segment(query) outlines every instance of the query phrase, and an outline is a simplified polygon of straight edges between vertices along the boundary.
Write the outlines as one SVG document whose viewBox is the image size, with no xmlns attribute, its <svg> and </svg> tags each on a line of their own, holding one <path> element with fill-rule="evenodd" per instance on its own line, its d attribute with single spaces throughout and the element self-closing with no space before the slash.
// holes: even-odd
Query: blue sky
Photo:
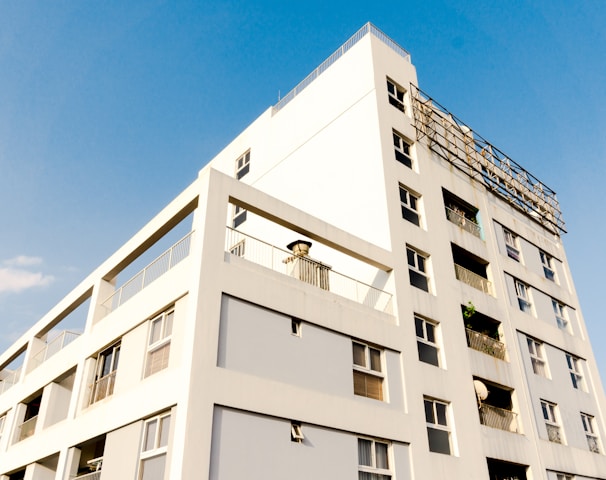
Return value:
<svg viewBox="0 0 606 480">
<path fill-rule="evenodd" d="M 606 270 L 604 211 L 601 197 L 606 179 L 606 61 L 606 4 L 602 1 L 567 1 L 451 2 L 438 0 L 382 2 L 162 1 L 5 1 L 0 2 L 0 316 L 0 351 L 37 320 L 194 179 L 199 169 L 254 119 L 301 80 L 367 21 L 374 23 L 411 53 L 422 89 L 557 192 L 569 232 L 563 239 L 602 376 L 606 378 L 606 350 L 597 349 L 606 337 L 606 326 L 602 320 L 601 272 Z"/>
</svg>

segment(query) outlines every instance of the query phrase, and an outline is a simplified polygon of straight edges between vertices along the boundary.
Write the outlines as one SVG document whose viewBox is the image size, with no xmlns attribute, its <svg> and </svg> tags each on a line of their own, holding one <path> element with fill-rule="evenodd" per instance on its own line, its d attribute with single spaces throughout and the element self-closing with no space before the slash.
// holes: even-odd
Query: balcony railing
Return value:
<svg viewBox="0 0 606 480">
<path fill-rule="evenodd" d="M 73 480 L 100 480 L 101 478 L 101 472 L 102 474 L 101 470 L 73 477 Z"/>
<path fill-rule="evenodd" d="M 456 278 L 461 281 L 489 295 L 493 295 L 492 285 L 490 281 L 483 277 L 455 263 L 455 270 Z"/>
<path fill-rule="evenodd" d="M 447 219 L 451 222 L 458 226 L 477 237 L 481 239 L 481 229 L 479 225 L 473 221 L 467 218 L 463 215 L 452 209 L 446 206 L 446 211 Z"/>
<path fill-rule="evenodd" d="M 114 387 L 116 374 L 116 369 L 114 371 L 96 380 L 91 386 L 91 392 L 90 405 L 105 398 L 113 394 Z"/>
<path fill-rule="evenodd" d="M 105 309 L 107 315 L 138 293 L 144 288 L 163 275 L 189 255 L 191 240 L 193 232 L 190 232 L 129 280 L 101 304 Z"/>
<path fill-rule="evenodd" d="M 597 437 L 596 437 L 592 435 L 586 435 L 586 437 L 588 445 L 589 450 L 594 453 L 600 453 L 600 449 L 599 444 Z"/>
<path fill-rule="evenodd" d="M 551 424 L 546 423 L 546 427 L 549 441 L 552 442 L 561 444 L 562 443 L 561 430 L 559 426 Z"/>
<path fill-rule="evenodd" d="M 327 265 L 307 257 L 293 256 L 292 252 L 287 251 L 231 228 L 227 226 L 226 243 L 226 251 L 252 262 L 281 273 L 294 277 L 323 289 L 386 313 L 392 313 L 392 294 L 337 272 Z"/>
<path fill-rule="evenodd" d="M 25 439 L 33 435 L 35 430 L 38 416 L 37 415 L 25 421 L 20 425 L 19 430 L 19 435 L 18 440 L 20 441 Z"/>
<path fill-rule="evenodd" d="M 20 378 L 22 368 L 21 366 L 16 369 L 12 371 L 5 370 L 1 372 L 4 376 L 0 382 L 0 394 L 4 393 L 18 382 Z"/>
<path fill-rule="evenodd" d="M 503 343 L 486 335 L 468 328 L 466 328 L 467 340 L 468 346 L 473 349 L 487 354 L 499 359 L 504 360 L 506 351 L 505 346 Z"/>
<path fill-rule="evenodd" d="M 61 332 L 45 345 L 37 354 L 33 356 L 33 368 L 35 368 L 57 353 L 74 340 L 80 336 L 80 333 L 66 330 Z"/>
<path fill-rule="evenodd" d="M 507 431 L 517 433 L 518 429 L 517 420 L 517 414 L 512 411 L 486 404 L 481 404 L 479 409 L 481 422 L 482 424 L 490 427 Z"/>
</svg>

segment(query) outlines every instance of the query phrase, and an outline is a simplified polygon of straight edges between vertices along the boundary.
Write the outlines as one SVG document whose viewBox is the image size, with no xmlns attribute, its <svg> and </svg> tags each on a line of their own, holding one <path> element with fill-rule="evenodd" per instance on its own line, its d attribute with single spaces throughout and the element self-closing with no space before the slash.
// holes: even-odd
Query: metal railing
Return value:
<svg viewBox="0 0 606 480">
<path fill-rule="evenodd" d="M 73 480 L 100 480 L 101 478 L 101 472 L 102 474 L 101 470 L 73 477 Z"/>
<path fill-rule="evenodd" d="M 375 26 L 369 22 L 362 27 L 337 50 L 332 54 L 292 90 L 278 101 L 273 107 L 274 111 L 278 111 L 288 103 L 341 57 L 345 53 L 369 33 L 376 37 L 402 57 L 410 62 L 410 54 Z"/>
<path fill-rule="evenodd" d="M 485 278 L 455 263 L 455 270 L 456 278 L 461 281 L 489 295 L 493 295 L 492 286 L 491 282 Z"/>
<path fill-rule="evenodd" d="M 91 395 L 89 404 L 92 404 L 105 398 L 113 394 L 114 387 L 115 383 L 116 371 L 115 369 L 114 371 L 96 380 L 91 386 Z"/>
<path fill-rule="evenodd" d="M 479 408 L 481 423 L 492 428 L 495 428 L 515 433 L 518 433 L 517 415 L 515 412 L 483 403 Z"/>
<path fill-rule="evenodd" d="M 114 310 L 138 293 L 147 286 L 167 272 L 189 255 L 193 230 L 176 243 L 130 279 L 126 282 L 101 304 L 105 309 L 106 315 Z"/>
<path fill-rule="evenodd" d="M 449 207 L 445 207 L 446 211 L 447 219 L 451 222 L 477 237 L 481 239 L 481 229 L 479 225 L 473 221 Z"/>
<path fill-rule="evenodd" d="M 19 427 L 19 435 L 18 440 L 20 441 L 25 439 L 33 435 L 35 431 L 38 416 L 37 415 L 23 422 Z"/>
<path fill-rule="evenodd" d="M 226 251 L 257 264 L 300 280 L 362 304 L 387 313 L 392 313 L 392 294 L 337 272 L 329 266 L 308 257 L 293 256 L 292 252 L 287 251 L 231 228 L 227 226 L 226 239 Z"/>
<path fill-rule="evenodd" d="M 81 335 L 80 333 L 66 330 L 56 335 L 52 340 L 48 341 L 44 347 L 37 353 L 33 356 L 32 361 L 33 361 L 32 368 L 35 368 L 57 353 L 70 343 Z"/>
<path fill-rule="evenodd" d="M 546 422 L 546 427 L 549 441 L 552 442 L 561 444 L 562 443 L 563 443 L 561 435 L 561 430 L 559 426 L 547 423 Z"/>
<path fill-rule="evenodd" d="M 600 453 L 600 448 L 598 438 L 592 435 L 586 435 L 586 437 L 588 445 L 589 450 L 594 453 Z"/>
<path fill-rule="evenodd" d="M 8 372 L 4 378 L 0 382 L 0 394 L 4 393 L 17 383 L 19 381 L 22 368 L 22 365 L 16 369 L 12 371 L 3 371 L 3 372 Z"/>
<path fill-rule="evenodd" d="M 505 345 L 501 342 L 486 335 L 468 328 L 466 328 L 467 342 L 469 347 L 473 349 L 487 354 L 499 359 L 504 360 L 506 350 Z"/>
</svg>

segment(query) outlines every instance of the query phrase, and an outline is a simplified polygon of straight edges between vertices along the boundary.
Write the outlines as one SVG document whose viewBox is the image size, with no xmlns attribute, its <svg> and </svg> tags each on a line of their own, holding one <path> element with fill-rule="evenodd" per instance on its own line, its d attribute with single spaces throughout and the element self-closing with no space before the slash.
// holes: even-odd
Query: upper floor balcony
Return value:
<svg viewBox="0 0 606 480">
<path fill-rule="evenodd" d="M 32 358 L 32 368 L 35 368 L 60 351 L 67 346 L 67 345 L 80 336 L 80 333 L 67 330 L 60 332 L 43 346 Z"/>
<path fill-rule="evenodd" d="M 477 209 L 453 194 L 443 189 L 443 194 L 446 216 L 448 220 L 466 231 L 479 238 L 482 238 L 482 233 L 478 218 L 479 216 Z"/>
<path fill-rule="evenodd" d="M 311 242 L 301 241 L 294 242 L 288 246 L 293 251 L 288 251 L 227 226 L 226 239 L 226 252 L 291 277 L 319 288 L 328 291 L 383 312 L 393 314 L 392 294 L 356 279 L 335 271 L 331 266 L 307 256 Z"/>
<path fill-rule="evenodd" d="M 518 418 L 517 413 L 513 411 L 512 396 L 513 390 L 481 379 L 475 378 L 473 383 L 477 398 L 479 414 L 481 424 L 493 428 L 515 433 L 519 432 Z"/>
<path fill-rule="evenodd" d="M 467 343 L 470 348 L 502 360 L 506 359 L 506 348 L 503 342 L 501 342 L 500 322 L 492 318 L 477 311 L 471 302 L 466 306 L 462 306 L 462 315 L 466 331 Z"/>
<path fill-rule="evenodd" d="M 452 243 L 452 251 L 456 278 L 462 282 L 489 295 L 494 295 L 493 284 L 488 280 L 487 269 L 489 263 L 464 249 Z"/>
</svg>

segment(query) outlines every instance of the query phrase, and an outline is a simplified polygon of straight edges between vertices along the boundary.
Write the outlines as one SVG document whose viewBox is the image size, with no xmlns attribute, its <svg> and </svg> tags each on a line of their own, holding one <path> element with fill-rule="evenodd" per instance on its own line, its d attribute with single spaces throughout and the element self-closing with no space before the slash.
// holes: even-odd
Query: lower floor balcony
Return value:
<svg viewBox="0 0 606 480">
<path fill-rule="evenodd" d="M 518 431 L 517 414 L 513 411 L 497 407 L 484 403 L 479 406 L 480 419 L 482 424 L 492 428 L 500 429 L 506 431 L 517 433 Z"/>
</svg>

